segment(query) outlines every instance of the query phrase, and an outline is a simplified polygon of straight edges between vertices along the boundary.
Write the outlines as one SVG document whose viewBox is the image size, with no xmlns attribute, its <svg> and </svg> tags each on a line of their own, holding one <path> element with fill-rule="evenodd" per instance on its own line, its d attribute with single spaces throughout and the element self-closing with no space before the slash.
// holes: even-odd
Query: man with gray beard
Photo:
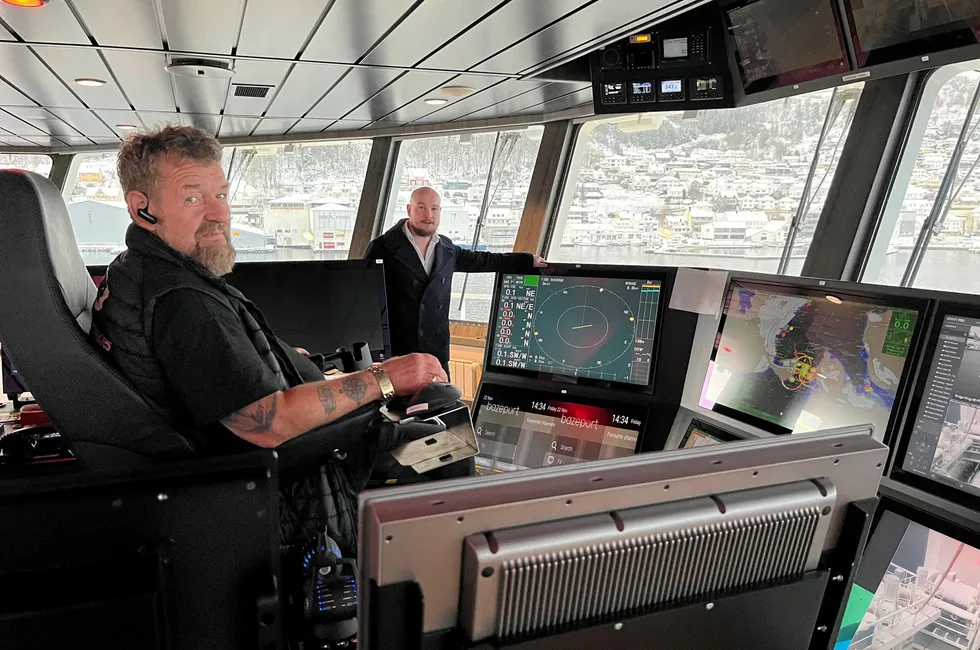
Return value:
<svg viewBox="0 0 980 650">
<path fill-rule="evenodd" d="M 446 381 L 446 375 L 435 358 L 421 353 L 394 358 L 376 367 L 327 381 L 311 361 L 277 338 L 255 305 L 221 278 L 232 270 L 236 253 L 231 243 L 228 183 L 221 165 L 222 149 L 214 137 L 193 127 L 167 126 L 155 132 L 131 134 L 121 145 L 116 167 L 132 222 L 126 233 L 127 250 L 111 263 L 95 304 L 91 340 L 137 389 L 147 402 L 203 453 L 226 453 L 250 446 L 274 447 L 339 419 L 361 407 L 397 395 L 411 395 L 433 381 Z M 362 443 L 366 449 L 377 443 L 377 431 L 364 431 Z"/>
</svg>

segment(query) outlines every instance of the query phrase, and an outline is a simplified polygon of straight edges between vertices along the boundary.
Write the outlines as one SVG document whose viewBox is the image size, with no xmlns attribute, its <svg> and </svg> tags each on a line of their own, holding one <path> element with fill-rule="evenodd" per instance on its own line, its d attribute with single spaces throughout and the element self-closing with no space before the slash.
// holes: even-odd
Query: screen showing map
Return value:
<svg viewBox="0 0 980 650">
<path fill-rule="evenodd" d="M 701 406 L 737 417 L 748 416 L 775 433 L 811 431 L 853 425 L 873 424 L 879 437 L 884 434 L 903 374 L 919 316 L 918 311 L 884 306 L 841 295 L 804 295 L 780 292 L 733 282 L 727 297 L 725 314 L 702 395 Z"/>
<path fill-rule="evenodd" d="M 504 274 L 498 286 L 496 318 L 488 364 L 492 366 L 647 386 L 650 380 L 654 357 L 661 288 L 661 280 Z"/>
</svg>

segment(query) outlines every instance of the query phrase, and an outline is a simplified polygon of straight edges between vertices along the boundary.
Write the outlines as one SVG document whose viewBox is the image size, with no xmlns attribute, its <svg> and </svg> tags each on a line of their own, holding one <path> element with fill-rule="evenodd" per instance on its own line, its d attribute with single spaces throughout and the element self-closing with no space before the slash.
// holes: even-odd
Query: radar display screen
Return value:
<svg viewBox="0 0 980 650">
<path fill-rule="evenodd" d="M 491 366 L 645 386 L 649 384 L 654 360 L 657 322 L 662 284 L 660 280 L 504 274 L 498 286 L 496 318 L 489 361 Z"/>
<path fill-rule="evenodd" d="M 906 369 L 906 363 L 920 318 L 919 311 L 871 303 L 866 299 L 842 295 L 804 295 L 804 291 L 790 288 L 785 292 L 732 281 L 700 405 L 776 433 L 799 432 L 873 423 L 878 437 L 883 436 Z"/>
<path fill-rule="evenodd" d="M 625 457 L 635 453 L 647 414 L 646 407 L 530 391 L 526 389 L 484 384 L 474 408 L 474 423 L 480 450 L 475 462 L 479 473 L 486 474 L 564 465 L 585 461 Z"/>
</svg>

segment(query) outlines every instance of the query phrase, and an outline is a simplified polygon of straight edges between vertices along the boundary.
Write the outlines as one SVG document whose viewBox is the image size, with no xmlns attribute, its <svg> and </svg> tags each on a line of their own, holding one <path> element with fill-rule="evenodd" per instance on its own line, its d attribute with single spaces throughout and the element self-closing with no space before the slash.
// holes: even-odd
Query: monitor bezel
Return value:
<svg viewBox="0 0 980 650">
<path fill-rule="evenodd" d="M 861 69 L 912 59 L 965 47 L 980 45 L 980 35 L 970 40 L 963 40 L 958 36 L 970 31 L 970 27 L 965 26 L 957 30 L 920 30 L 908 40 L 901 43 L 869 50 L 863 48 L 854 16 L 852 0 L 839 0 L 843 8 L 840 18 L 843 22 L 843 28 L 852 43 L 857 66 Z M 980 30 L 980 12 L 977 13 L 976 28 Z"/>
<path fill-rule="evenodd" d="M 472 420 L 476 428 L 482 400 L 487 389 L 497 389 L 505 391 L 523 391 L 533 394 L 540 394 L 545 399 L 558 399 L 579 404 L 614 410 L 617 405 L 616 399 L 609 397 L 598 397 L 573 393 L 556 386 L 545 388 L 528 388 L 521 386 L 507 383 L 481 382 L 478 392 L 473 401 L 471 408 Z M 638 433 L 636 444 L 633 451 L 633 456 L 641 454 L 647 434 L 651 427 L 650 423 L 651 411 L 649 404 L 643 403 L 628 404 L 630 409 L 638 409 L 644 411 L 642 427 Z M 543 467 L 530 469 L 547 469 Z"/>
<path fill-rule="evenodd" d="M 653 394 L 658 370 L 659 353 L 664 323 L 676 269 L 650 266 L 619 266 L 568 264 L 549 264 L 548 267 L 537 269 L 530 273 L 508 275 L 532 275 L 561 277 L 646 280 L 660 281 L 661 285 L 650 375 L 644 385 L 587 378 L 541 371 L 502 367 L 492 363 L 501 285 L 503 273 L 496 273 L 484 357 L 483 372 L 549 382 L 559 387 L 586 387 L 608 389 L 643 394 Z"/>
<path fill-rule="evenodd" d="M 836 0 L 820 0 L 831 8 L 841 53 L 839 58 L 784 72 L 759 79 L 746 84 L 741 53 L 736 46 L 730 12 L 764 0 L 741 0 L 725 3 L 721 8 L 727 37 L 733 57 L 733 67 L 738 83 L 744 94 L 748 96 L 781 88 L 792 87 L 848 73 L 854 70 L 850 57 L 842 13 Z M 824 65 L 825 69 L 803 78 L 792 81 L 780 82 L 779 77 Z"/>
<path fill-rule="evenodd" d="M 936 495 L 945 500 L 962 505 L 973 510 L 980 511 L 980 495 L 973 495 L 951 484 L 932 477 L 918 474 L 904 468 L 905 460 L 930 374 L 932 362 L 938 346 L 943 322 L 947 316 L 951 316 L 980 319 L 980 306 L 974 304 L 951 302 L 939 302 L 929 323 L 928 336 L 924 341 L 922 359 L 909 392 L 905 420 L 901 429 L 897 434 L 890 465 L 890 479 L 916 489 Z"/>
<path fill-rule="evenodd" d="M 719 443 L 733 442 L 746 439 L 722 428 L 695 417 L 696 418 L 692 418 L 683 436 L 678 444 L 677 449 L 685 449 L 684 445 L 690 438 L 695 429 L 702 430 L 709 435 L 717 439 Z"/>
<path fill-rule="evenodd" d="M 730 296 L 735 285 L 791 295 L 810 296 L 816 291 L 830 293 L 861 302 L 866 302 L 895 309 L 911 309 L 919 312 L 918 326 L 912 340 L 896 393 L 895 400 L 885 430 L 878 437 L 888 444 L 891 432 L 895 430 L 906 408 L 914 372 L 918 367 L 924 334 L 930 324 L 930 299 L 899 295 L 898 293 L 862 290 L 858 284 L 842 287 L 838 284 L 820 280 L 790 282 L 770 281 L 732 275 L 727 284 L 718 325 L 710 356 L 710 365 L 705 375 L 705 383 L 709 380 L 708 374 L 715 361 L 731 303 Z M 775 435 L 791 435 L 793 430 L 715 402 L 711 409 L 705 409 Z"/>
</svg>

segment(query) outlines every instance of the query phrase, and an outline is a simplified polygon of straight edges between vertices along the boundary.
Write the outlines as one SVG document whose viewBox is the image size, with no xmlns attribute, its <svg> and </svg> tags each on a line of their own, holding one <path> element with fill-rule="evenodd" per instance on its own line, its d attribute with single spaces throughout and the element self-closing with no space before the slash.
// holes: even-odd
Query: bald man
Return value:
<svg viewBox="0 0 980 650">
<path fill-rule="evenodd" d="M 392 353 L 397 356 L 413 352 L 426 352 L 436 357 L 447 372 L 450 351 L 449 312 L 453 274 L 458 271 L 468 273 L 495 272 L 526 273 L 537 267 L 546 267 L 545 259 L 529 253 L 501 254 L 464 250 L 447 238 L 437 234 L 441 213 L 441 198 L 433 188 L 423 187 L 414 191 L 407 206 L 407 216 L 369 245 L 365 258 L 384 260 Z"/>
</svg>

